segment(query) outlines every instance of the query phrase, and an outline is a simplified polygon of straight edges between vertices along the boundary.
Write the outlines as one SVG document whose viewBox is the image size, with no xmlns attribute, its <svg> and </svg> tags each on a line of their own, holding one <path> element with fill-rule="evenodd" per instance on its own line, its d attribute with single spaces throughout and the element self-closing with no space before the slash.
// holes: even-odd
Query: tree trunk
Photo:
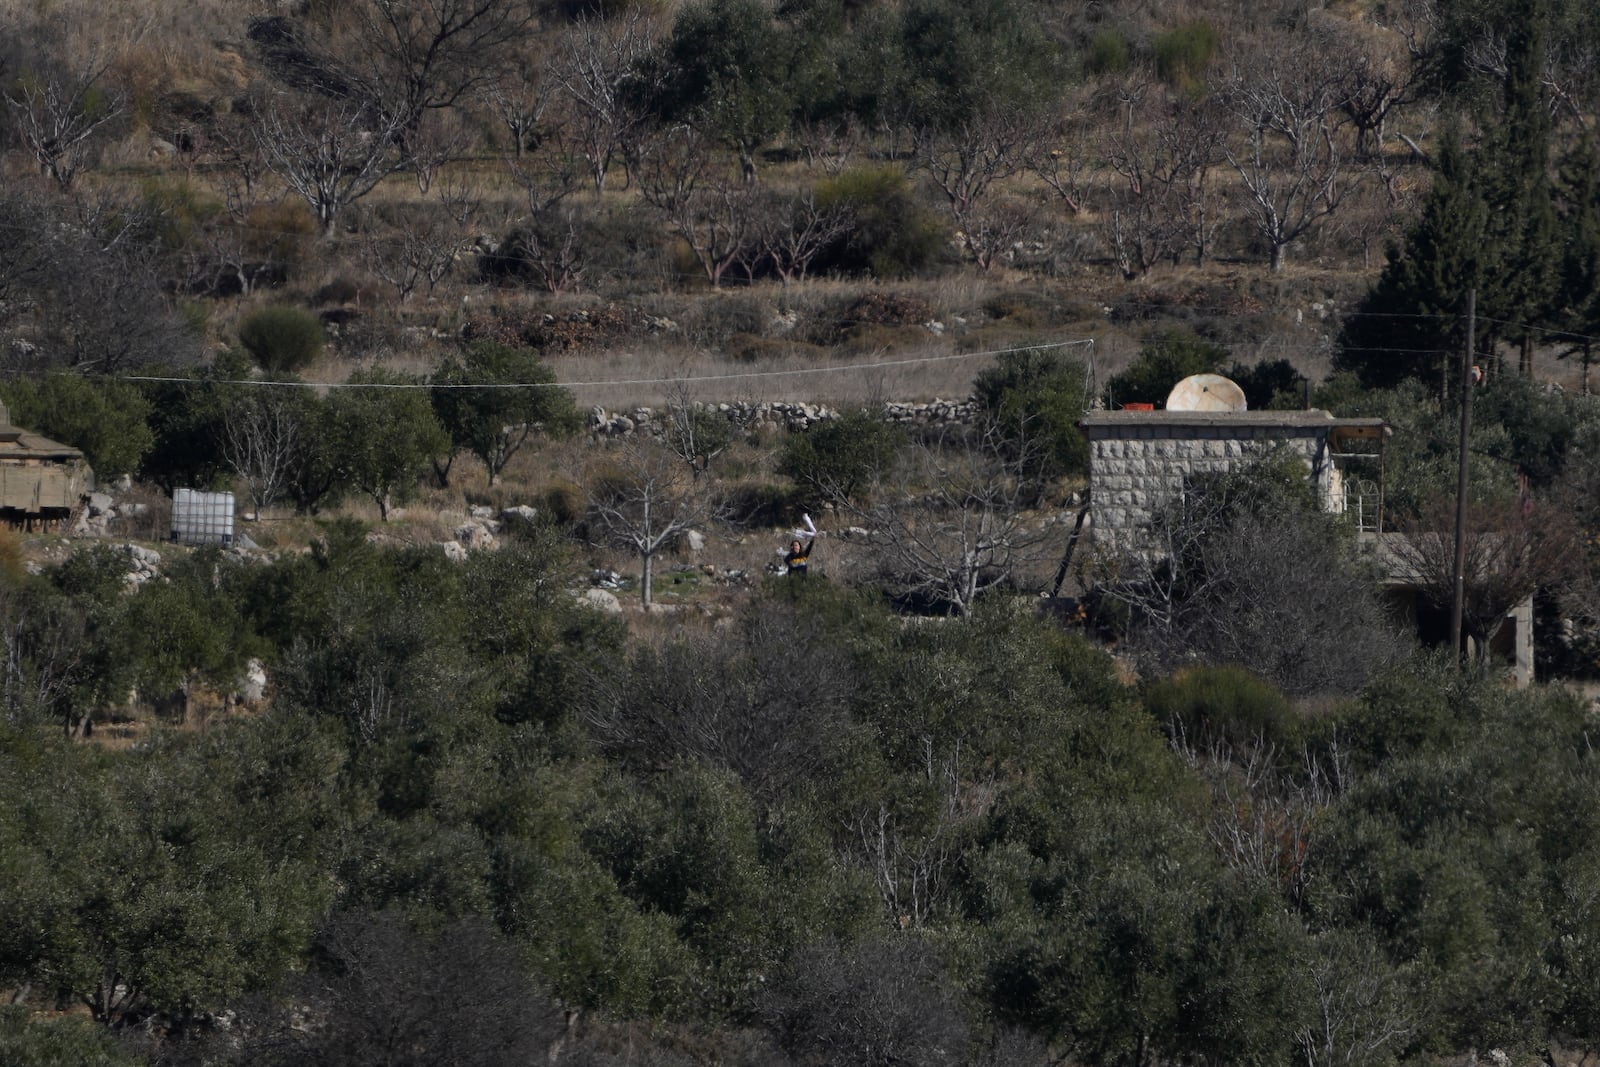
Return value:
<svg viewBox="0 0 1600 1067">
<path fill-rule="evenodd" d="M 642 604 L 647 610 L 652 604 L 653 554 L 645 554 L 641 556 L 642 562 L 641 597 Z"/>
</svg>

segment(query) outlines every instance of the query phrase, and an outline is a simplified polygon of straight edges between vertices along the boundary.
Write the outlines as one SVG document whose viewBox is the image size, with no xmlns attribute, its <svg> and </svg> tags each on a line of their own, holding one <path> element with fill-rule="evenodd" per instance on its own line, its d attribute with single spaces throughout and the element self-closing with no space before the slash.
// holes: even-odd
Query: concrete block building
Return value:
<svg viewBox="0 0 1600 1067">
<path fill-rule="evenodd" d="M 1091 412 L 1079 423 L 1089 443 L 1091 544 L 1104 549 L 1132 547 L 1153 516 L 1198 475 L 1223 473 L 1269 453 L 1284 450 L 1300 458 L 1325 510 L 1351 514 L 1361 529 L 1378 530 L 1382 528 L 1382 474 L 1385 425 L 1379 418 L 1339 419 L 1321 410 L 1271 411 L 1121 410 Z"/>
</svg>

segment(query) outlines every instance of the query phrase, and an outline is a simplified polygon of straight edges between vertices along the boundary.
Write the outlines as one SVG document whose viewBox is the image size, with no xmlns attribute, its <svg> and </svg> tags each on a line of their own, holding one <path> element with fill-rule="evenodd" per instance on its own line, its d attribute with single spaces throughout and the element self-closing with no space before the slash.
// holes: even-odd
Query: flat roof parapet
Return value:
<svg viewBox="0 0 1600 1067">
<path fill-rule="evenodd" d="M 1295 410 L 1207 411 L 1146 411 L 1130 410 L 1098 411 L 1086 413 L 1078 425 L 1085 429 L 1112 429 L 1126 426 L 1197 427 L 1270 427 L 1319 429 L 1338 428 L 1382 430 L 1385 422 L 1380 418 L 1338 418 L 1321 409 Z"/>
</svg>

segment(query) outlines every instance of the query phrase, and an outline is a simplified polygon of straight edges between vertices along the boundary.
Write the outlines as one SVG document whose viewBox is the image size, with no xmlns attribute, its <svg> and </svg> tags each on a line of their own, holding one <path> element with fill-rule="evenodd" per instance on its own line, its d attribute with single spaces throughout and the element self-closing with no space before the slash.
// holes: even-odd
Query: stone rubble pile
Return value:
<svg viewBox="0 0 1600 1067">
<path fill-rule="evenodd" d="M 105 537 L 109 535 L 111 524 L 117 519 L 138 517 L 148 513 L 148 505 L 132 501 L 117 502 L 109 493 L 98 491 L 88 494 L 86 505 L 79 513 L 70 531 L 73 536 Z"/>
</svg>

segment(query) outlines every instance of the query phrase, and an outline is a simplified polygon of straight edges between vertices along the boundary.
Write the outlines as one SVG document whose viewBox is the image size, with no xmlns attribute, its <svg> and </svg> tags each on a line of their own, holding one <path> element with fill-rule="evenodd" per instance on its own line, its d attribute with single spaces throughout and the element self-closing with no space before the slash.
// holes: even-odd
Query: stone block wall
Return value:
<svg viewBox="0 0 1600 1067">
<path fill-rule="evenodd" d="M 837 418 L 840 412 L 823 405 L 801 402 L 733 402 L 695 405 L 696 410 L 712 411 L 743 429 L 776 428 L 793 432 L 803 432 L 818 423 Z M 963 400 L 934 400 L 930 402 L 889 402 L 883 405 L 882 416 L 885 422 L 918 426 L 972 425 L 976 422 L 980 409 L 978 401 L 970 397 Z M 590 410 L 587 421 L 589 431 L 599 437 L 627 436 L 637 432 L 659 437 L 666 432 L 671 416 L 670 410 L 637 407 L 625 412 L 612 412 L 597 406 Z"/>
<path fill-rule="evenodd" d="M 1165 426 L 1153 423 L 1090 433 L 1090 468 L 1092 533 L 1095 544 L 1106 547 L 1133 542 L 1158 511 L 1198 475 L 1226 472 L 1275 449 L 1286 448 L 1306 461 L 1309 476 L 1317 479 L 1319 496 L 1326 501 L 1332 493 L 1331 469 L 1324 461 L 1327 435 L 1298 428 L 1259 426 Z"/>
</svg>

